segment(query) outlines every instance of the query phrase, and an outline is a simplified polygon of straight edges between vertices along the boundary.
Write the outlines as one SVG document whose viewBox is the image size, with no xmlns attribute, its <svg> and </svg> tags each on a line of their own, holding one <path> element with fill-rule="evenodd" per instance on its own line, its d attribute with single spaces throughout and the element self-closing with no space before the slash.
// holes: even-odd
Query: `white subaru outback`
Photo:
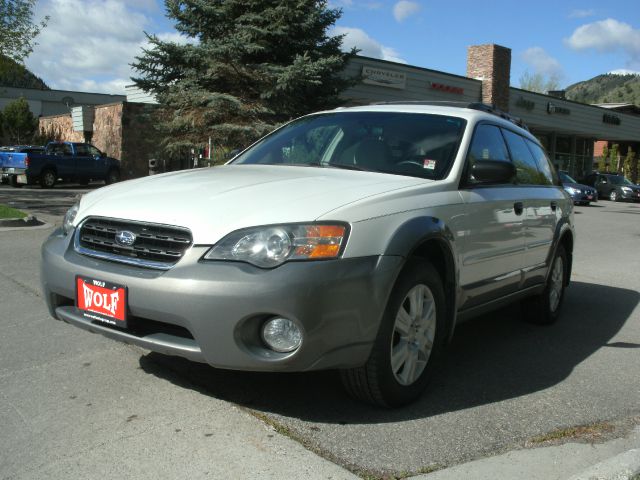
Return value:
<svg viewBox="0 0 640 480">
<path fill-rule="evenodd" d="M 388 104 L 323 111 L 292 121 L 249 147 L 225 166 L 165 174 L 112 185 L 87 194 L 66 214 L 63 227 L 52 234 L 42 246 L 42 285 L 51 316 L 81 328 L 168 355 L 176 355 L 221 368 L 260 371 L 297 371 L 339 369 L 347 390 L 357 398 L 382 406 L 398 406 L 416 399 L 425 388 L 457 323 L 514 301 L 527 301 L 526 315 L 537 324 L 556 320 L 570 276 L 574 238 L 572 203 L 538 141 L 512 117 L 485 105 Z"/>
</svg>

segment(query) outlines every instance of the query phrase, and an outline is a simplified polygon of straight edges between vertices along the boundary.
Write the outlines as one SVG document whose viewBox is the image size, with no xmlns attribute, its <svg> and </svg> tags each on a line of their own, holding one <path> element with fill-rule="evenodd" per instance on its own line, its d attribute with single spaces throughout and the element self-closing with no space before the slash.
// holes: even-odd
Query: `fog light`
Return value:
<svg viewBox="0 0 640 480">
<path fill-rule="evenodd" d="M 265 322 L 262 328 L 262 339 L 268 347 L 277 352 L 286 353 L 291 352 L 299 348 L 302 342 L 302 334 L 300 330 L 294 322 L 288 319 L 280 317 L 273 317 Z"/>
</svg>

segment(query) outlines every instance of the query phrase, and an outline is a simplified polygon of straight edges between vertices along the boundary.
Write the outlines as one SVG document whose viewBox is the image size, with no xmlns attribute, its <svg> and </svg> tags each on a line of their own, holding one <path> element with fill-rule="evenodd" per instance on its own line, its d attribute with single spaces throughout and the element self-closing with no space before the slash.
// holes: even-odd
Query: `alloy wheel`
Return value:
<svg viewBox="0 0 640 480">
<path fill-rule="evenodd" d="M 391 342 L 391 366 L 394 377 L 402 385 L 407 386 L 412 384 L 420 377 L 426 366 L 434 346 L 434 341 L 436 330 L 436 306 L 433 294 L 425 284 L 417 284 L 406 295 L 396 315 Z"/>
<path fill-rule="evenodd" d="M 557 256 L 551 274 L 551 281 L 549 291 L 549 307 L 551 312 L 555 312 L 559 305 L 562 296 L 564 277 L 564 265 L 562 257 Z"/>
</svg>

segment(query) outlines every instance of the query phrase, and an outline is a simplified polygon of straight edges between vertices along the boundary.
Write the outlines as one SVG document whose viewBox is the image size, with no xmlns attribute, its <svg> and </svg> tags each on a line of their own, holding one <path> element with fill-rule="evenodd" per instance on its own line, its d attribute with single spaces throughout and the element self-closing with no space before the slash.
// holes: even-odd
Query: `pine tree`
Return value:
<svg viewBox="0 0 640 480">
<path fill-rule="evenodd" d="M 168 16 L 176 21 L 176 29 L 192 41 L 186 44 L 166 42 L 153 35 L 149 36 L 150 45 L 132 66 L 142 75 L 132 80 L 143 90 L 155 93 L 161 105 L 166 107 L 162 126 L 168 136 L 167 147 L 170 152 L 205 144 L 210 136 L 216 147 L 236 147 L 245 146 L 284 121 L 315 110 L 334 107 L 341 103 L 339 94 L 353 82 L 340 76 L 350 55 L 341 52 L 342 36 L 330 37 L 327 31 L 341 15 L 341 10 L 327 8 L 327 1 L 297 0 L 165 0 Z"/>
<path fill-rule="evenodd" d="M 3 115 L 3 130 L 8 144 L 21 144 L 30 142 L 36 132 L 38 121 L 32 113 L 26 100 L 23 97 L 11 102 L 5 107 Z"/>
</svg>

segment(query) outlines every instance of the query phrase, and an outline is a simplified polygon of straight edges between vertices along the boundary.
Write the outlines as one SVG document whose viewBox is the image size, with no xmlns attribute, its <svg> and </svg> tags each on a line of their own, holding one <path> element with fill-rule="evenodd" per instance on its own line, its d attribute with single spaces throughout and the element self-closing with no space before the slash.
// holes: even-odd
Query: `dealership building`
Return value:
<svg viewBox="0 0 640 480">
<path fill-rule="evenodd" d="M 467 76 L 465 77 L 408 65 L 359 56 L 350 61 L 346 73 L 350 76 L 361 75 L 362 81 L 344 93 L 352 106 L 389 101 L 429 101 L 484 102 L 495 106 L 522 120 L 545 147 L 557 168 L 568 171 L 578 178 L 593 170 L 605 168 L 600 158 L 594 156 L 594 146 L 597 140 L 620 144 L 620 153 L 624 156 L 629 146 L 637 153 L 640 148 L 640 116 L 637 107 L 626 105 L 610 105 L 596 106 L 570 101 L 563 98 L 563 92 L 557 92 L 553 95 L 545 95 L 514 88 L 509 86 L 511 57 L 510 49 L 496 45 L 469 46 L 467 60 Z"/>
<path fill-rule="evenodd" d="M 357 77 L 361 80 L 342 94 L 349 105 L 361 105 L 390 101 L 436 101 L 468 103 L 481 102 L 491 104 L 522 120 L 543 144 L 557 168 L 568 172 L 579 178 L 593 170 L 618 167 L 605 165 L 601 157 L 603 143 L 617 143 L 622 157 L 630 146 L 636 152 L 640 151 L 640 107 L 626 104 L 588 105 L 563 99 L 563 92 L 545 95 L 510 87 L 511 49 L 493 44 L 468 47 L 466 77 L 409 65 L 360 56 L 352 57 L 343 73 L 349 77 Z M 34 115 L 40 116 L 41 133 L 57 139 L 75 141 L 90 141 L 110 155 L 122 160 L 124 177 L 144 176 L 148 171 L 147 161 L 154 156 L 159 139 L 153 125 L 154 97 L 131 85 L 124 96 L 52 90 L 37 90 L 0 87 L 0 108 L 16 98 L 25 97 Z M 188 168 L 188 163 L 181 162 L 171 168 Z"/>
</svg>

